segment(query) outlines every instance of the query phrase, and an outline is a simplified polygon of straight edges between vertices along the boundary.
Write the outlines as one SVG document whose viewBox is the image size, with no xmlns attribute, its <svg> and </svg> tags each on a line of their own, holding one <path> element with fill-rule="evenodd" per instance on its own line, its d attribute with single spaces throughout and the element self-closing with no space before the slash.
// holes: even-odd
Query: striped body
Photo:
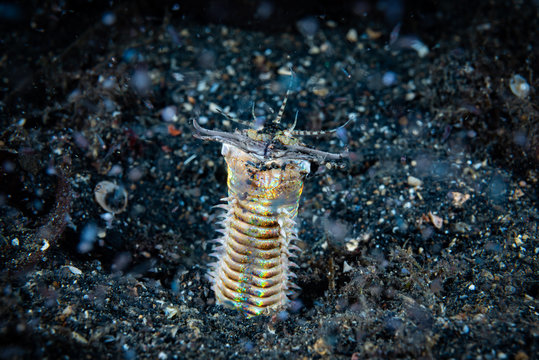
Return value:
<svg viewBox="0 0 539 360">
<path fill-rule="evenodd" d="M 218 244 L 212 254 L 217 260 L 210 265 L 209 276 L 218 304 L 241 310 L 248 316 L 266 314 L 285 308 L 297 286 L 290 280 L 295 276 L 289 268 L 297 265 L 289 260 L 299 248 L 291 243 L 296 237 L 295 222 L 305 177 L 322 165 L 331 168 L 335 161 L 341 161 L 347 157 L 347 153 L 336 154 L 318 150 L 307 146 L 294 136 L 318 136 L 335 132 L 339 129 L 320 131 L 308 131 L 294 130 L 297 117 L 289 128 L 281 123 L 290 90 L 286 94 L 276 117 L 270 122 L 266 121 L 262 128 L 238 130 L 232 133 L 202 128 L 195 118 L 193 122 L 194 136 L 200 139 L 222 143 L 222 154 L 226 159 L 228 174 L 228 197 L 223 200 L 227 202 L 218 206 L 225 210 L 219 232 L 223 235 L 216 240 Z M 249 126 L 248 122 L 234 118 L 219 109 L 219 113 L 234 122 Z M 256 118 L 253 105 L 253 119 L 256 124 Z"/>
<path fill-rule="evenodd" d="M 267 313 L 286 307 L 295 286 L 291 280 L 294 276 L 290 269 L 294 264 L 289 259 L 298 248 L 290 243 L 296 238 L 295 222 L 304 179 L 310 171 L 310 161 L 298 159 L 274 159 L 264 162 L 233 145 L 223 144 L 222 153 L 226 160 L 228 171 L 228 197 L 224 199 L 227 203 L 220 205 L 225 211 L 222 222 L 221 237 L 217 239 L 218 245 L 213 254 L 217 259 L 211 266 L 210 276 L 218 304 L 239 309 L 249 316 Z"/>
</svg>

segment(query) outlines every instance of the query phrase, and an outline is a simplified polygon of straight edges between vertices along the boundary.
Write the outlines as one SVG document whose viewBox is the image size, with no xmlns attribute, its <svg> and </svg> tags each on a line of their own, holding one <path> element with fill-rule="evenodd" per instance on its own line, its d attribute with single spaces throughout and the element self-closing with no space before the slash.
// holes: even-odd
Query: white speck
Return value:
<svg viewBox="0 0 539 360">
<path fill-rule="evenodd" d="M 412 39 L 410 42 L 409 47 L 417 52 L 418 56 L 422 58 L 422 57 L 426 56 L 429 52 L 429 50 L 427 46 L 422 42 L 418 39 Z"/>
<path fill-rule="evenodd" d="M 474 284 L 472 284 L 467 288 L 471 291 L 475 291 L 476 288 Z"/>
<path fill-rule="evenodd" d="M 188 164 L 195 159 L 197 155 L 195 154 L 189 157 L 189 158 L 185 160 L 184 165 L 184 166 Z"/>
<path fill-rule="evenodd" d="M 197 85 L 197 90 L 198 92 L 202 92 L 208 90 L 208 86 L 206 82 L 207 81 L 200 81 Z"/>
<path fill-rule="evenodd" d="M 200 116 L 198 119 L 198 123 L 202 125 L 206 124 L 208 122 L 208 118 L 205 116 Z"/>
<path fill-rule="evenodd" d="M 463 330 L 462 328 L 462 333 L 465 334 L 469 333 L 470 329 L 469 329 L 468 325 L 464 325 Z"/>
<path fill-rule="evenodd" d="M 43 240 L 43 244 L 41 248 L 39 249 L 42 251 L 43 251 L 47 250 L 50 246 L 49 242 L 45 239 Z"/>
<path fill-rule="evenodd" d="M 184 79 L 184 75 L 180 73 L 173 73 L 172 75 L 175 80 L 179 82 L 183 81 Z"/>
<path fill-rule="evenodd" d="M 343 269 L 343 273 L 346 273 L 354 269 L 345 261 L 344 260 Z"/>
<path fill-rule="evenodd" d="M 13 238 L 11 242 L 12 246 L 19 246 L 19 239 L 17 238 Z"/>
<path fill-rule="evenodd" d="M 108 212 L 107 212 L 103 214 L 102 213 L 101 218 L 104 220 L 108 222 L 112 220 L 114 216 L 112 213 Z"/>
<path fill-rule="evenodd" d="M 74 274 L 77 275 L 81 275 L 82 273 L 82 271 L 76 267 L 68 265 L 69 266 L 65 266 Z"/>
<path fill-rule="evenodd" d="M 209 105 L 209 110 L 213 113 L 217 113 L 220 108 L 218 105 L 212 102 Z"/>
<path fill-rule="evenodd" d="M 227 74 L 232 77 L 236 76 L 236 72 L 234 68 L 230 65 L 229 65 L 225 67 Z"/>
</svg>

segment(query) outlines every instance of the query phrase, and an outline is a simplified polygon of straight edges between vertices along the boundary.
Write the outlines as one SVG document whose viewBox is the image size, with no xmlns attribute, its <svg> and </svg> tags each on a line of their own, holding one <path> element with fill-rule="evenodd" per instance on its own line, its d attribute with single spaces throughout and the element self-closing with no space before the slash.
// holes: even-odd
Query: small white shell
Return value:
<svg viewBox="0 0 539 360">
<path fill-rule="evenodd" d="M 127 206 L 128 197 L 127 192 L 123 186 L 119 186 L 109 181 L 100 181 L 96 186 L 94 192 L 96 202 L 105 210 L 110 213 L 117 214 L 122 212 L 126 210 Z"/>
<path fill-rule="evenodd" d="M 517 74 L 516 74 L 511 77 L 510 82 L 510 88 L 513 94 L 518 97 L 522 99 L 526 98 L 529 94 L 530 90 L 530 86 L 523 77 Z"/>
</svg>

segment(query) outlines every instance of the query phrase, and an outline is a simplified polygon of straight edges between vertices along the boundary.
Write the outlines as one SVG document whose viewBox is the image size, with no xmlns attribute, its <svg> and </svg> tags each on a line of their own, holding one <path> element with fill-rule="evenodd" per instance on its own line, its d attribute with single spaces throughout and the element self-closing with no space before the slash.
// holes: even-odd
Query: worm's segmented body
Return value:
<svg viewBox="0 0 539 360">
<path fill-rule="evenodd" d="M 231 305 L 241 309 L 248 315 L 258 315 L 268 310 L 282 308 L 286 305 L 295 285 L 290 280 L 293 275 L 289 268 L 295 264 L 289 261 L 293 247 L 290 242 L 296 238 L 295 221 L 303 185 L 304 177 L 310 172 L 310 163 L 305 160 L 274 160 L 267 169 L 260 169 L 254 166 L 256 159 L 234 146 L 224 144 L 222 151 L 228 165 L 228 195 L 223 224 L 222 236 L 218 240 L 219 245 L 214 254 L 217 260 L 212 266 L 210 275 L 218 303 Z"/>
<path fill-rule="evenodd" d="M 264 129 L 256 131 L 251 129 L 229 133 L 204 129 L 194 120 L 193 125 L 199 138 L 223 143 L 222 152 L 227 164 L 228 176 L 228 197 L 223 199 L 226 203 L 218 206 L 225 210 L 219 232 L 223 235 L 216 240 L 218 244 L 213 254 L 216 259 L 210 266 L 209 276 L 218 304 L 242 310 L 248 316 L 270 313 L 285 308 L 297 287 L 292 281 L 295 276 L 289 268 L 297 265 L 289 259 L 295 255 L 291 252 L 299 249 L 291 243 L 296 239 L 295 219 L 297 215 L 299 202 L 306 176 L 311 173 L 311 169 L 332 160 L 341 160 L 346 154 L 333 154 L 308 148 L 292 137 L 293 134 L 317 135 L 322 132 L 302 132 L 281 128 L 280 121 L 286 102 L 286 97 L 277 118 Z"/>
</svg>

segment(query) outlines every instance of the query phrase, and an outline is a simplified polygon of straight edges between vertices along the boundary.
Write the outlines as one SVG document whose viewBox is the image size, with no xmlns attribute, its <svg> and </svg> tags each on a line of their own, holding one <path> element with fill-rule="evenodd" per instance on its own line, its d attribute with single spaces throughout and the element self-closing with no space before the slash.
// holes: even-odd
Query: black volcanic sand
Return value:
<svg viewBox="0 0 539 360">
<path fill-rule="evenodd" d="M 46 2 L 22 13 L 2 25 L 1 85 L 0 182 L 0 359 L 158 358 L 317 359 L 409 358 L 438 359 L 534 359 L 538 351 L 538 183 L 539 137 L 537 95 L 538 4 L 531 1 L 492 1 L 481 6 L 463 2 L 438 8 L 404 8 L 398 40 L 389 44 L 395 22 L 380 3 L 364 16 L 354 14 L 350 3 L 327 14 L 287 13 L 280 3 L 272 4 L 275 17 L 270 32 L 266 12 L 237 3 L 239 19 L 225 12 L 218 20 L 188 14 L 189 6 L 147 13 L 149 5 L 70 9 L 63 3 Z M 233 131 L 237 126 L 214 112 L 215 106 L 250 122 L 253 102 L 258 117 L 270 116 L 279 108 L 287 88 L 292 88 L 283 120 L 291 124 L 297 111 L 299 130 L 331 129 L 353 119 L 339 135 L 304 139 L 311 147 L 334 152 L 350 151 L 346 169 L 321 169 L 306 181 L 298 218 L 301 249 L 296 273 L 302 290 L 290 309 L 274 315 L 247 319 L 241 313 L 216 306 L 205 275 L 219 210 L 211 207 L 226 195 L 226 171 L 219 144 L 194 139 L 191 119 L 198 118 L 205 128 Z M 110 215 L 94 199 L 94 188 L 103 180 L 120 186 L 105 202 L 118 210 L 126 191 L 128 202 L 125 211 Z M 520 97 L 510 89 L 511 78 L 519 73 L 531 88 L 528 96 Z"/>
</svg>

